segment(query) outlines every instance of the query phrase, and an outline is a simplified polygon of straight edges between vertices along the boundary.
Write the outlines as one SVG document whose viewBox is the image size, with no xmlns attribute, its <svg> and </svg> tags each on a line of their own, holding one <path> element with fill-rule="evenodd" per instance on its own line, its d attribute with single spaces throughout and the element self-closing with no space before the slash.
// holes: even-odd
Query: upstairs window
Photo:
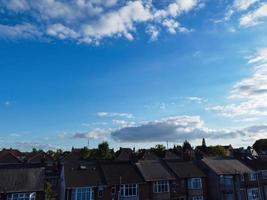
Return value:
<svg viewBox="0 0 267 200">
<path fill-rule="evenodd" d="M 202 182 L 201 178 L 192 178 L 188 179 L 188 188 L 191 189 L 201 189 L 202 187 Z"/>
<path fill-rule="evenodd" d="M 72 200 L 93 200 L 94 195 L 93 192 L 93 188 L 87 187 L 83 187 L 81 188 L 76 188 L 72 190 Z"/>
<path fill-rule="evenodd" d="M 203 200 L 203 196 L 194 196 L 190 199 L 193 200 Z"/>
<path fill-rule="evenodd" d="M 156 193 L 160 193 L 169 192 L 169 181 L 165 180 L 160 180 L 162 181 L 157 181 L 153 182 L 153 192 Z"/>
<path fill-rule="evenodd" d="M 226 186 L 233 186 L 233 176 L 221 176 L 220 178 L 221 184 L 225 185 Z"/>
<path fill-rule="evenodd" d="M 117 194 L 116 193 L 116 186 L 113 186 L 111 189 L 112 196 L 113 195 Z"/>
<path fill-rule="evenodd" d="M 240 174 L 240 179 L 243 183 L 245 179 L 244 177 L 244 174 Z"/>
<path fill-rule="evenodd" d="M 7 200 L 35 200 L 36 197 L 36 193 L 11 193 L 13 194 L 8 194 L 7 196 Z"/>
<path fill-rule="evenodd" d="M 249 180 L 252 181 L 256 181 L 257 179 L 257 174 L 255 173 L 250 173 L 249 176 Z"/>
<path fill-rule="evenodd" d="M 120 196 L 123 197 L 130 197 L 137 196 L 138 192 L 138 188 L 137 184 L 123 184 L 122 186 L 121 184 L 120 192 Z"/>
<path fill-rule="evenodd" d="M 248 200 L 260 200 L 260 196 L 259 189 L 257 188 L 252 188 L 247 190 L 248 196 Z"/>
</svg>

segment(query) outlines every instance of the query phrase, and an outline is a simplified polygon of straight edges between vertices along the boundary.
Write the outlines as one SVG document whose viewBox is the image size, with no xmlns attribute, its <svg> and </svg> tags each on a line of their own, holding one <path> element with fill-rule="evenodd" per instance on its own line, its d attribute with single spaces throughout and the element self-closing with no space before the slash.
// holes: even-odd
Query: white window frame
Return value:
<svg viewBox="0 0 267 200">
<path fill-rule="evenodd" d="M 203 200 L 203 196 L 194 196 L 193 195 L 192 200 Z"/>
<path fill-rule="evenodd" d="M 77 188 L 73 188 L 71 198 L 71 200 L 92 200 L 94 199 L 94 189 L 91 187 L 81 187 Z M 82 198 L 78 199 L 78 197 L 81 193 L 81 197 Z"/>
<path fill-rule="evenodd" d="M 202 189 L 202 179 L 200 178 L 191 178 L 189 179 L 188 180 L 188 188 L 191 189 Z"/>
<path fill-rule="evenodd" d="M 247 189 L 247 192 L 248 200 L 260 200 L 261 198 L 261 196 L 259 188 L 251 188 Z M 257 192 L 257 196 L 255 196 L 255 192 Z"/>
<path fill-rule="evenodd" d="M 138 184 L 122 184 L 120 187 L 120 196 L 123 197 L 134 197 L 138 196 Z"/>
<path fill-rule="evenodd" d="M 249 180 L 252 181 L 256 181 L 257 179 L 257 173 L 250 173 L 249 176 Z"/>
<path fill-rule="evenodd" d="M 156 193 L 165 193 L 170 191 L 169 182 L 168 180 L 161 180 L 153 182 L 153 192 Z"/>
<path fill-rule="evenodd" d="M 35 200 L 36 196 L 36 193 L 34 192 L 30 193 L 32 192 L 28 193 L 12 193 L 7 195 L 7 200 Z"/>
</svg>

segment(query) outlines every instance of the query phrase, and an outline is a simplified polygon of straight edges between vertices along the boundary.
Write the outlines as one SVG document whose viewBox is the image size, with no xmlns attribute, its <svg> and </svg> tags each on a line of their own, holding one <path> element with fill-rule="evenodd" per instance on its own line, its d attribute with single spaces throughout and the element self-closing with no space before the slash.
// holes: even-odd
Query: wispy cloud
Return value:
<svg viewBox="0 0 267 200">
<path fill-rule="evenodd" d="M 244 27 L 248 27 L 253 26 L 260 24 L 264 22 L 263 20 L 267 18 L 267 3 L 265 3 L 263 4 L 255 10 L 249 12 L 243 15 L 242 16 L 240 19 L 240 25 Z"/>
<path fill-rule="evenodd" d="M 17 141 L 19 142 L 15 142 L 15 144 L 16 148 L 28 151 L 32 150 L 33 148 L 45 150 L 54 149 L 58 149 L 59 147 L 54 146 L 54 145 L 42 143 L 31 141 Z"/>
<path fill-rule="evenodd" d="M 123 117 L 127 118 L 131 119 L 129 118 L 134 118 L 133 114 L 129 113 L 125 113 L 111 112 L 99 112 L 96 114 L 100 117 Z"/>
<path fill-rule="evenodd" d="M 255 55 L 249 57 L 248 63 L 253 65 L 253 69 L 250 76 L 236 83 L 232 88 L 229 95 L 229 100 L 233 101 L 233 103 L 222 105 L 218 105 L 208 108 L 208 110 L 215 111 L 225 116 L 230 117 L 237 117 L 245 119 L 248 118 L 259 118 L 267 116 L 267 101 L 266 103 L 267 95 L 267 48 L 260 49 Z"/>
<path fill-rule="evenodd" d="M 182 26 L 178 21 L 178 17 L 187 13 L 199 7 L 202 3 L 198 0 L 173 0 L 166 2 L 162 8 L 158 8 L 154 2 L 149 0 L 127 0 L 123 1 L 111 0 L 99 0 L 95 1 L 81 0 L 77 1 L 51 0 L 2 0 L 0 3 L 0 8 L 4 14 L 7 14 L 9 24 L 4 24 L 0 25 L 0 35 L 5 37 L 14 38 L 25 38 L 43 37 L 56 38 L 62 40 L 72 40 L 78 43 L 93 43 L 98 44 L 103 38 L 118 37 L 123 37 L 129 40 L 133 40 L 138 24 L 143 24 L 147 27 L 146 32 L 151 36 L 151 40 L 155 40 L 158 36 L 161 29 L 164 29 L 171 33 L 182 32 L 188 32 L 189 29 Z M 13 18 L 19 13 L 22 18 L 16 18 L 17 24 L 14 24 Z M 33 19 L 30 23 L 24 19 Z"/>
<path fill-rule="evenodd" d="M 111 133 L 111 129 L 105 129 L 97 128 L 88 132 L 75 133 L 73 136 L 74 139 L 83 139 L 87 138 L 88 139 L 105 139 L 103 140 L 107 139 L 107 138 L 110 134 Z"/>
</svg>

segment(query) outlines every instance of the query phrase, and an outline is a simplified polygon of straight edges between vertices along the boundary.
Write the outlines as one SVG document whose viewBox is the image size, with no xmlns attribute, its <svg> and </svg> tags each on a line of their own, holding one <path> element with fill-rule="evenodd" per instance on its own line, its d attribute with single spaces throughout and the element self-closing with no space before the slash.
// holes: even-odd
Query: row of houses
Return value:
<svg viewBox="0 0 267 200">
<path fill-rule="evenodd" d="M 18 155 L 11 151 L 0 152 L 0 200 L 40 200 L 53 198 L 63 200 L 176 200 L 267 200 L 267 165 L 266 161 L 247 156 L 238 158 L 228 157 L 205 157 L 198 160 L 188 161 L 184 161 L 170 152 L 166 152 L 167 157 L 160 159 L 150 151 L 145 152 L 142 158 L 135 160 L 131 160 L 131 150 L 125 149 L 118 155 L 117 159 L 111 160 L 88 160 L 82 159 L 79 150 L 74 150 L 59 161 L 55 162 L 44 153 L 40 152 L 32 156 Z M 48 189 L 45 183 L 49 183 L 52 187 Z M 54 194 L 53 197 L 49 196 L 52 190 Z"/>
</svg>

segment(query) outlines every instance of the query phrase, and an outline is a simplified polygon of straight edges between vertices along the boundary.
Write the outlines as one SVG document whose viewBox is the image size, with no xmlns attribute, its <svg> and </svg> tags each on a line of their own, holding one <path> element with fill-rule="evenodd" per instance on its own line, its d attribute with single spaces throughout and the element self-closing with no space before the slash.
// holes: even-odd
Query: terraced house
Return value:
<svg viewBox="0 0 267 200">
<path fill-rule="evenodd" d="M 202 159 L 201 166 L 208 176 L 208 189 L 209 199 L 224 200 L 261 200 L 263 199 L 261 195 L 260 186 L 257 176 L 256 172 L 236 159 L 228 158 L 218 158 L 212 157 L 210 158 L 206 158 Z"/>
</svg>

